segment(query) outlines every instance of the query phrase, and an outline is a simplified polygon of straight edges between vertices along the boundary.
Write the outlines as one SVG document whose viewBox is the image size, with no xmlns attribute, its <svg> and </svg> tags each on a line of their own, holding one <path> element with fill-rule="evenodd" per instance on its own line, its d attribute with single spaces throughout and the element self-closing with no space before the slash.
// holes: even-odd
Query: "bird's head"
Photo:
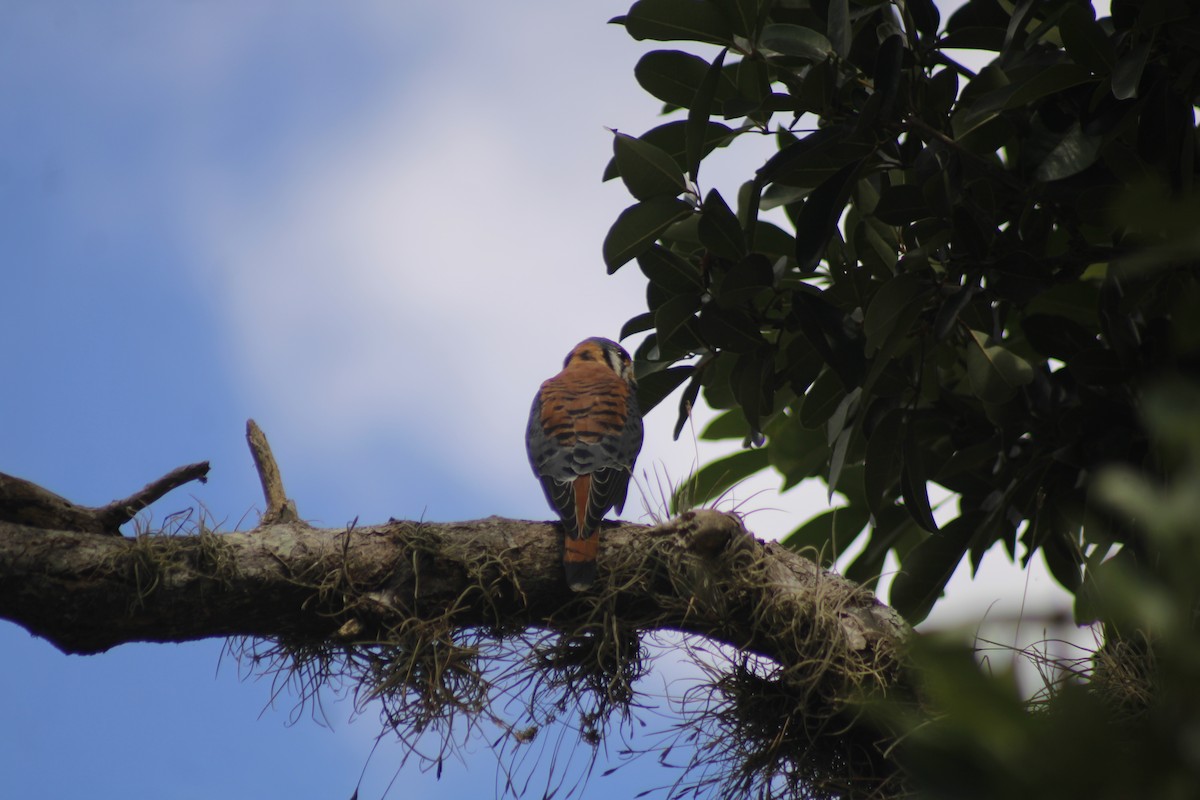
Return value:
<svg viewBox="0 0 1200 800">
<path fill-rule="evenodd" d="M 628 353 L 622 346 L 611 340 L 599 337 L 593 337 L 583 341 L 574 347 L 564 361 L 564 369 L 576 364 L 596 363 L 611 369 L 631 386 L 636 386 L 632 361 Z"/>
</svg>

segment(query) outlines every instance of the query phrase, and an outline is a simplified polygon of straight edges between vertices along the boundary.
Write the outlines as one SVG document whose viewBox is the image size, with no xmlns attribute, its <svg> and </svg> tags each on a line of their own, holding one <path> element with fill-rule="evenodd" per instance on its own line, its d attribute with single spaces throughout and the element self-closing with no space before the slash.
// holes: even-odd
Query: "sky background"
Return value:
<svg viewBox="0 0 1200 800">
<path fill-rule="evenodd" d="M 496 515 L 543 520 L 550 515 L 526 461 L 522 436 L 532 394 L 576 342 L 593 334 L 615 338 L 622 323 L 644 309 L 644 280 L 634 266 L 607 277 L 600 256 L 602 237 L 630 198 L 619 182 L 600 183 L 614 127 L 635 135 L 659 123 L 659 104 L 640 90 L 631 73 L 639 55 L 658 45 L 636 42 L 605 20 L 626 10 L 622 3 L 317 2 L 0 2 L 0 334 L 6 344 L 0 383 L 0 467 L 86 505 L 104 504 L 187 462 L 210 460 L 210 481 L 179 489 L 153 507 L 154 522 L 187 507 L 203 508 L 226 528 L 252 526 L 262 499 L 243 436 L 250 416 L 266 430 L 300 514 L 321 527 L 399 518 L 454 520 Z M 68 657 L 9 622 L 0 622 L 0 780 L 11 797 L 174 798 L 273 796 L 349 798 L 363 773 L 360 798 L 384 797 L 403 751 L 387 742 L 371 754 L 378 727 L 373 710 L 352 721 L 350 702 L 327 701 L 325 725 L 294 711 L 297 698 L 285 691 L 272 706 L 270 680 L 243 679 L 219 641 L 174 645 L 127 645 L 95 657 Z M 959 574 L 928 627 L 960 626 L 1013 642 L 1044 638 L 1040 626 L 1015 636 L 1006 620 L 1065 606 L 1065 597 L 1040 568 L 1025 576 L 993 552 L 974 583 Z M 649 417 L 638 479 L 624 517 L 644 521 L 662 506 L 655 475 L 675 482 L 726 448 L 670 437 L 675 403 L 668 401 Z M 485 741 L 471 740 L 439 779 L 409 763 L 388 796 L 430 798 L 496 794 L 497 769 Z M 768 475 L 734 493 L 756 534 L 777 539 L 827 507 L 822 487 L 809 485 L 780 498 Z M 650 757 L 606 777 L 604 759 L 579 797 L 625 796 L 675 780 Z M 749 144 L 717 152 L 705 165 L 705 186 L 729 195 L 766 154 Z M 668 655 L 644 688 L 651 694 L 677 689 L 687 670 Z"/>
</svg>

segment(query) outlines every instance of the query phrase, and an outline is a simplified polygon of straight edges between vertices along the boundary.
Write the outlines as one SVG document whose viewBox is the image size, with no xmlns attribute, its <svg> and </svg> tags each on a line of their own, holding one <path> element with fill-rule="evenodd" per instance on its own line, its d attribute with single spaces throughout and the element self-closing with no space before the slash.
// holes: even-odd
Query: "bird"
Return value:
<svg viewBox="0 0 1200 800">
<path fill-rule="evenodd" d="M 569 587 L 576 592 L 587 590 L 595 580 L 600 522 L 610 509 L 622 510 L 634 464 L 643 442 L 643 424 L 636 397 L 636 383 L 631 358 L 624 348 L 610 339 L 591 337 L 577 344 L 565 358 L 561 372 L 542 383 L 533 401 L 526 434 L 526 444 L 530 463 L 551 508 L 560 516 L 564 528 L 563 549 L 564 574 Z"/>
</svg>

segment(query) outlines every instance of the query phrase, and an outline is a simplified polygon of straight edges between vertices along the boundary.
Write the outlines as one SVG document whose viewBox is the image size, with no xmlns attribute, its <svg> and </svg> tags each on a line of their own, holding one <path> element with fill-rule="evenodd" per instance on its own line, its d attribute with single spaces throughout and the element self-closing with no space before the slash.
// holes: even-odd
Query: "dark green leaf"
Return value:
<svg viewBox="0 0 1200 800">
<path fill-rule="evenodd" d="M 882 280 L 890 279 L 895 272 L 898 256 L 898 252 L 901 248 L 896 229 L 870 216 L 858 218 L 852 229 L 853 233 L 851 239 L 857 258 L 871 274 Z"/>
<path fill-rule="evenodd" d="M 902 556 L 929 535 L 911 520 L 904 508 L 893 506 L 885 509 L 874 517 L 874 522 L 868 534 L 866 543 L 862 551 L 845 570 L 846 579 L 866 585 L 874 582 L 880 575 L 888 552 L 893 549 Z"/>
<path fill-rule="evenodd" d="M 763 289 L 772 286 L 774 282 L 774 274 L 770 261 L 759 253 L 753 253 L 744 257 L 731 267 L 722 280 L 716 298 L 721 305 L 735 305 L 751 299 Z"/>
<path fill-rule="evenodd" d="M 764 211 L 781 206 L 785 206 L 798 202 L 808 195 L 812 188 L 808 186 L 796 186 L 775 183 L 769 186 L 764 190 L 760 200 L 760 210 Z M 788 237 L 790 242 L 792 237 Z"/>
<path fill-rule="evenodd" d="M 928 119 L 938 119 L 949 114 L 958 94 L 958 73 L 951 69 L 942 69 L 934 74 L 925 86 L 924 116 Z"/>
<path fill-rule="evenodd" d="M 708 127 L 709 119 L 719 83 L 723 75 L 722 68 L 727 49 L 723 49 L 708 69 L 690 105 L 685 131 L 686 135 L 686 171 L 693 182 L 698 181 L 698 173 L 703 155 L 705 139 Z"/>
<path fill-rule="evenodd" d="M 658 50 L 647 53 L 640 58 L 634 70 L 635 77 L 640 85 L 651 95 L 669 105 L 679 107 L 689 107 L 710 68 L 708 62 L 697 56 L 675 50 Z M 731 94 L 734 87 L 730 85 L 723 87 L 726 95 Z"/>
<path fill-rule="evenodd" d="M 736 216 L 723 199 L 717 189 L 712 189 L 705 197 L 699 222 L 699 232 L 700 240 L 710 252 L 734 262 L 745 256 L 745 240 L 740 224 Z"/>
<path fill-rule="evenodd" d="M 619 339 L 623 340 L 631 335 L 652 329 L 654 326 L 654 313 L 646 312 L 633 317 L 624 324 L 619 335 Z"/>
<path fill-rule="evenodd" d="M 862 387 L 855 387 L 842 398 L 826 423 L 827 439 L 828 446 L 833 447 L 835 440 L 857 416 L 858 403 L 862 395 Z"/>
<path fill-rule="evenodd" d="M 831 500 L 837 488 L 839 480 L 846 462 L 846 456 L 849 445 L 854 432 L 854 428 L 845 428 L 838 435 L 832 445 L 830 452 L 829 472 L 826 479 L 828 499 Z"/>
<path fill-rule="evenodd" d="M 890 591 L 889 602 L 913 625 L 925 618 L 943 592 L 946 585 L 969 547 L 976 530 L 981 526 L 983 515 L 977 513 L 958 517 L 919 544 L 905 556 Z"/>
<path fill-rule="evenodd" d="M 875 217 L 884 222 L 893 225 L 903 225 L 920 218 L 930 216 L 931 212 L 923 192 L 920 187 L 910 184 L 897 184 L 885 188 L 872 212 Z"/>
<path fill-rule="evenodd" d="M 882 339 L 879 349 L 873 357 L 866 377 L 862 384 L 863 391 L 870 393 L 875 392 L 875 385 L 894 360 L 908 348 L 914 340 L 911 335 L 914 324 L 923 312 L 929 294 L 933 292 L 933 288 L 927 288 L 913 298 L 902 308 L 897 316 L 890 335 Z"/>
<path fill-rule="evenodd" d="M 1050 65 L 1042 71 L 1024 81 L 1009 95 L 1004 108 L 1016 108 L 1026 106 L 1041 98 L 1084 83 L 1095 81 L 1087 69 L 1075 64 L 1062 63 Z"/>
<path fill-rule="evenodd" d="M 998 63 L 994 62 L 981 69 L 977 75 L 971 79 L 961 93 L 952 121 L 953 129 L 957 137 L 961 137 L 974 128 L 994 117 L 1015 90 L 1008 76 Z"/>
<path fill-rule="evenodd" d="M 1078 589 L 1082 581 L 1082 576 L 1080 568 L 1080 557 L 1077 550 L 1073 546 L 1065 530 L 1056 531 L 1045 539 L 1041 548 L 1046 565 L 1050 572 L 1061 585 L 1069 591 L 1074 592 Z"/>
<path fill-rule="evenodd" d="M 765 343 L 758 327 L 748 315 L 735 310 L 721 308 L 713 304 L 708 304 L 701 311 L 699 325 L 700 334 L 708 345 L 733 352 L 742 353 L 753 351 Z"/>
<path fill-rule="evenodd" d="M 897 32 L 883 39 L 878 49 L 873 77 L 874 91 L 862 111 L 856 124 L 857 130 L 864 135 L 873 133 L 882 120 L 890 119 L 900 81 L 905 50 L 903 37 Z"/>
<path fill-rule="evenodd" d="M 712 441 L 726 439 L 744 439 L 752 433 L 740 408 L 733 408 L 721 414 L 712 420 L 705 428 L 699 437 L 701 440 Z"/>
<path fill-rule="evenodd" d="M 839 376 L 830 369 L 825 369 L 809 388 L 801 404 L 799 420 L 807 428 L 819 428 L 825 424 L 847 394 Z"/>
<path fill-rule="evenodd" d="M 630 260 L 643 252 L 672 224 L 692 214 L 692 207 L 687 203 L 674 198 L 656 198 L 630 206 L 623 211 L 608 232 L 603 245 L 603 256 L 609 273 L 613 273 Z"/>
<path fill-rule="evenodd" d="M 1079 173 L 1091 166 L 1098 159 L 1103 141 L 1103 136 L 1083 133 L 1077 121 L 1067 132 L 1055 147 L 1038 166 L 1035 177 L 1042 181 L 1051 181 L 1063 179 Z"/>
<path fill-rule="evenodd" d="M 768 349 L 765 353 L 756 351 L 739 354 L 733 370 L 731 384 L 737 401 L 742 408 L 754 433 L 760 430 L 760 420 L 763 415 L 771 413 L 774 391 L 773 354 Z"/>
<path fill-rule="evenodd" d="M 1095 19 L 1095 9 L 1089 4 L 1070 5 L 1060 19 L 1059 27 L 1065 48 L 1073 59 L 1096 74 L 1103 75 L 1111 71 L 1116 63 L 1115 48 L 1101 26 Z"/>
<path fill-rule="evenodd" d="M 726 44 L 732 42 L 732 32 L 721 10 L 715 4 L 702 0 L 638 0 L 630 9 L 623 22 L 632 37 L 639 40 L 648 39 L 665 41 L 680 40 Z"/>
<path fill-rule="evenodd" d="M 699 270 L 687 260 L 655 243 L 637 257 L 638 264 L 642 271 L 651 282 L 672 294 L 702 291 L 704 287 Z"/>
<path fill-rule="evenodd" d="M 873 514 L 877 514 L 893 502 L 894 496 L 893 488 L 899 479 L 903 459 L 902 450 L 906 426 L 906 415 L 902 409 L 893 409 L 885 414 L 876 424 L 867 441 L 864 478 L 866 499 Z"/>
<path fill-rule="evenodd" d="M 1029 363 L 1001 345 L 987 345 L 987 335 L 975 330 L 970 330 L 966 356 L 969 380 L 972 392 L 983 401 L 990 403 L 1002 403 L 1012 398 L 1020 387 L 1033 381 L 1033 369 Z"/>
<path fill-rule="evenodd" d="M 814 271 L 824 255 L 830 239 L 834 235 L 838 221 L 849 197 L 861 162 L 855 161 L 843 167 L 813 190 L 806 200 L 796 222 L 796 258 L 801 272 L 806 273 Z"/>
<path fill-rule="evenodd" d="M 836 507 L 814 517 L 782 539 L 780 543 L 791 550 L 800 551 L 811 548 L 821 555 L 823 561 L 827 563 L 836 559 L 863 530 L 867 525 L 870 513 L 866 508 L 851 505 Z"/>
<path fill-rule="evenodd" d="M 676 491 L 673 500 L 673 514 L 697 506 L 715 499 L 729 489 L 753 474 L 768 467 L 768 458 L 766 449 L 758 448 L 739 452 L 706 465 L 699 471 L 684 481 Z"/>
<path fill-rule="evenodd" d="M 1039 294 L 1030 301 L 1026 309 L 1027 314 L 1047 314 L 1066 318 L 1090 330 L 1098 330 L 1099 288 L 1095 281 L 1076 281 L 1053 286 Z"/>
<path fill-rule="evenodd" d="M 637 137 L 642 141 L 653 145 L 670 155 L 680 170 L 686 169 L 686 122 L 677 120 L 654 128 Z M 718 147 L 724 147 L 738 135 L 739 131 L 735 131 L 722 123 L 710 121 L 707 126 L 702 157 L 706 157 L 711 152 Z M 620 176 L 616 159 L 611 158 L 602 177 L 606 181 Z"/>
<path fill-rule="evenodd" d="M 1003 28 L 987 27 L 964 27 L 949 32 L 939 40 L 939 46 L 941 50 L 956 49 L 977 50 L 998 52 L 1003 48 L 1005 32 Z"/>
<path fill-rule="evenodd" d="M 762 17 L 770 5 L 769 0 L 718 0 L 718 4 L 723 11 L 734 33 L 748 39 L 752 39 L 757 31 Z"/>
<path fill-rule="evenodd" d="M 829 449 L 825 442 L 825 432 L 822 428 L 807 429 L 802 426 L 796 416 L 780 414 L 767 426 L 768 444 L 770 463 L 784 478 L 784 490 L 808 478 L 818 476 L 827 463 L 829 455 Z"/>
<path fill-rule="evenodd" d="M 760 46 L 785 55 L 795 56 L 815 61 L 823 61 L 833 55 L 834 49 L 829 39 L 814 30 L 797 25 L 780 23 L 766 25 L 760 38 Z"/>
<path fill-rule="evenodd" d="M 660 345 L 673 344 L 685 349 L 695 338 L 696 313 L 700 306 L 699 296 L 695 294 L 686 294 L 673 297 L 661 305 L 655 312 L 655 325 Z"/>
<path fill-rule="evenodd" d="M 947 337 L 957 321 L 959 316 L 975 295 L 978 287 L 974 284 L 965 284 L 944 300 L 934 321 L 934 337 L 940 341 Z"/>
<path fill-rule="evenodd" d="M 828 37 L 838 58 L 844 59 L 849 55 L 853 33 L 851 26 L 849 7 L 849 0 L 829 0 L 828 7 Z"/>
<path fill-rule="evenodd" d="M 763 60 L 754 58 L 744 58 L 733 67 L 736 78 L 737 95 L 724 104 L 723 112 L 727 117 L 737 113 L 751 114 L 758 109 L 770 93 L 770 75 L 767 65 Z"/>
<path fill-rule="evenodd" d="M 907 335 L 907 331 L 895 331 L 896 322 L 910 302 L 925 289 L 923 276 L 915 273 L 901 273 L 890 280 L 877 290 L 867 309 L 864 320 L 864 333 L 866 337 L 866 354 L 871 355 L 877 351 L 894 332 L 900 335 Z"/>
<path fill-rule="evenodd" d="M 679 406 L 679 412 L 676 424 L 673 430 L 673 440 L 678 440 L 681 432 L 687 421 L 691 418 L 692 412 L 702 384 L 698 375 L 691 380 L 681 396 Z"/>
<path fill-rule="evenodd" d="M 852 139 L 853 130 L 849 125 L 840 124 L 817 130 L 801 139 L 790 142 L 763 165 L 758 171 L 759 179 L 764 183 L 779 183 L 806 188 L 814 187 L 835 175 L 840 168 L 861 158 L 873 148 L 860 140 Z"/>
<path fill-rule="evenodd" d="M 1021 327 L 1028 341 L 1040 354 L 1049 358 L 1054 358 L 1070 363 L 1080 354 L 1097 346 L 1099 341 L 1097 336 L 1078 324 L 1066 318 L 1044 314 L 1033 314 L 1022 320 Z"/>
<path fill-rule="evenodd" d="M 639 408 L 642 414 L 646 414 L 656 406 L 692 375 L 695 367 L 689 366 L 681 366 L 653 372 L 639 379 L 637 389 L 637 399 Z"/>
<path fill-rule="evenodd" d="M 794 292 L 793 297 L 794 308 L 789 320 L 805 337 L 825 362 L 840 378 L 843 386 L 857 385 L 862 379 L 866 364 L 861 340 L 847 334 L 845 314 L 830 302 L 827 296 L 832 293 L 816 294 L 805 292 Z"/>
<path fill-rule="evenodd" d="M 765 257 L 769 256 L 774 260 L 782 258 L 790 261 L 794 245 L 794 237 L 775 224 L 759 219 L 754 225 L 754 244 L 753 248 L 756 253 Z"/>
<path fill-rule="evenodd" d="M 687 189 L 683 174 L 669 154 L 649 143 L 618 132 L 614 136 L 614 154 L 622 180 L 632 195 L 639 200 L 662 196 L 675 197 Z"/>
<path fill-rule="evenodd" d="M 839 70 L 833 58 L 813 63 L 797 93 L 788 97 L 795 104 L 794 112 L 810 112 L 824 116 L 836 102 L 834 98 L 838 95 L 839 79 Z"/>
<path fill-rule="evenodd" d="M 1115 98 L 1119 100 L 1125 100 L 1137 97 L 1139 87 L 1152 42 L 1152 38 L 1146 37 L 1135 43 L 1129 51 L 1117 61 L 1112 74 L 1112 91 Z"/>
<path fill-rule="evenodd" d="M 923 36 L 928 39 L 934 38 L 940 25 L 940 14 L 934 0 L 908 0 L 906 7 L 913 18 L 916 27 Z"/>
<path fill-rule="evenodd" d="M 740 354 L 718 352 L 709 359 L 703 371 L 704 396 L 707 403 L 712 409 L 730 409 L 738 407 L 732 389 L 733 380 L 733 368 Z"/>
<path fill-rule="evenodd" d="M 901 494 L 907 510 L 914 521 L 928 532 L 936 532 L 938 527 L 932 513 L 927 488 L 927 477 L 922 450 L 913 429 L 909 427 L 906 431 L 902 451 L 903 461 L 900 477 Z"/>
<path fill-rule="evenodd" d="M 1012 53 L 1023 49 L 1027 35 L 1027 21 L 1035 4 L 1035 0 L 1017 0 L 1015 7 L 1011 13 L 1007 28 L 1002 55 L 1007 56 Z"/>
</svg>

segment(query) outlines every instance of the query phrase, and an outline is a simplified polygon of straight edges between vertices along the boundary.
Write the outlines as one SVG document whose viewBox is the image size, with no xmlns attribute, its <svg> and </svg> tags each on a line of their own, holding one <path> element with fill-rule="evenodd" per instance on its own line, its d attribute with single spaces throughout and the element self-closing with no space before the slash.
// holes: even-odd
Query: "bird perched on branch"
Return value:
<svg viewBox="0 0 1200 800">
<path fill-rule="evenodd" d="M 642 444 L 643 426 L 635 395 L 636 384 L 630 355 L 618 344 L 605 338 L 590 338 L 576 345 L 565 359 L 562 371 L 542 384 L 534 400 L 525 437 L 530 461 L 549 503 L 562 519 L 565 534 L 563 556 L 566 581 L 572 590 L 583 591 L 595 580 L 600 522 L 610 508 L 623 509 L 633 465 Z"/>
</svg>

